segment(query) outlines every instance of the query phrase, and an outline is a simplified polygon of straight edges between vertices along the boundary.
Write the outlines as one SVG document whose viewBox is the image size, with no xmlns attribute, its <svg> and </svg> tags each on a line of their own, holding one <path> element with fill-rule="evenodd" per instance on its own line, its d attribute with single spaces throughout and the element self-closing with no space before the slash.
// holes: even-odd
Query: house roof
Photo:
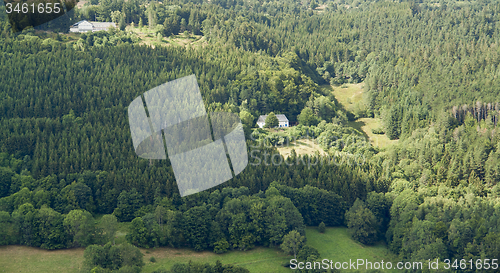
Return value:
<svg viewBox="0 0 500 273">
<path fill-rule="evenodd" d="M 82 20 L 72 25 L 72 27 L 76 27 L 80 25 L 81 24 L 90 24 L 92 27 L 97 28 L 102 28 L 109 27 L 111 26 L 116 27 L 116 24 L 112 22 L 90 22 L 86 20 Z"/>
<path fill-rule="evenodd" d="M 77 22 L 72 25 L 72 27 L 77 27 L 80 23 L 87 22 L 87 20 L 82 20 L 78 22 Z"/>
<path fill-rule="evenodd" d="M 276 116 L 279 122 L 287 122 L 289 121 L 285 115 L 283 114 L 276 114 Z M 257 123 L 265 123 L 265 119 L 266 119 L 268 115 L 261 115 L 257 121 Z"/>
</svg>

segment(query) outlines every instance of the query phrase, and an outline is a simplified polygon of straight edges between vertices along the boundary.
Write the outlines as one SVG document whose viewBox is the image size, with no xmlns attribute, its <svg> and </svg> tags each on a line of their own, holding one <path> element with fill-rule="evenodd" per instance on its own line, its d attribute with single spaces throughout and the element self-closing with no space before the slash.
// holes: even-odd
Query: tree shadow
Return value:
<svg viewBox="0 0 500 273">
<path fill-rule="evenodd" d="M 355 121 L 351 121 L 346 125 L 348 125 L 359 131 L 367 140 L 369 140 L 369 136 L 366 134 L 364 130 L 362 130 L 362 126 L 365 126 L 366 124 L 366 123 L 362 121 L 357 120 Z"/>
</svg>

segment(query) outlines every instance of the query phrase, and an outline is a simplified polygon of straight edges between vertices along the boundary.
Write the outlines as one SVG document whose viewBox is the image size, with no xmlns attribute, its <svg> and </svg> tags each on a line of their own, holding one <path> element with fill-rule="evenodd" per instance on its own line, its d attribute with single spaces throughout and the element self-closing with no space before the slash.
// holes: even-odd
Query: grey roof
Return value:
<svg viewBox="0 0 500 273">
<path fill-rule="evenodd" d="M 82 20 L 72 25 L 72 27 L 77 27 L 79 25 L 83 23 L 87 23 L 91 24 L 94 28 L 100 28 L 109 27 L 111 26 L 116 27 L 116 24 L 113 22 L 90 22 L 86 20 Z"/>
<path fill-rule="evenodd" d="M 276 116 L 279 122 L 287 122 L 289 121 L 285 115 L 283 114 L 276 114 Z M 257 123 L 261 122 L 265 122 L 265 118 L 266 119 L 268 115 L 261 115 L 257 121 Z"/>
<path fill-rule="evenodd" d="M 72 25 L 72 27 L 76 27 L 77 26 L 81 23 L 83 22 L 87 22 L 87 20 L 82 20 L 78 22 L 77 22 Z"/>
</svg>

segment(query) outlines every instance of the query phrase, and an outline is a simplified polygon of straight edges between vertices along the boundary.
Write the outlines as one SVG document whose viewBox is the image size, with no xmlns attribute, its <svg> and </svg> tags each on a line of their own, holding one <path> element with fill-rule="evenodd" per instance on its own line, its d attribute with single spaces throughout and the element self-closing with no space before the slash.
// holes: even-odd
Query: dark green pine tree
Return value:
<svg viewBox="0 0 500 273">
<path fill-rule="evenodd" d="M 399 106 L 393 106 L 390 111 L 388 116 L 387 123 L 387 128 L 386 133 L 390 140 L 398 139 L 400 135 L 401 131 L 401 127 L 402 111 L 401 111 Z"/>
</svg>

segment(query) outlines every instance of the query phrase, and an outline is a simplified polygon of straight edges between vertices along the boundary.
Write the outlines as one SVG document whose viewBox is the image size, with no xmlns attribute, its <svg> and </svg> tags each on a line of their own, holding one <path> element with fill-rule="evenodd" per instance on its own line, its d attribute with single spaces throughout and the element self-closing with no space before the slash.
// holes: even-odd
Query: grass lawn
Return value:
<svg viewBox="0 0 500 273">
<path fill-rule="evenodd" d="M 388 250 L 383 242 L 379 242 L 373 246 L 366 246 L 352 240 L 346 227 L 339 227 L 327 228 L 324 234 L 318 232 L 316 227 L 308 227 L 306 230 L 307 244 L 317 249 L 320 253 L 322 258 L 331 260 L 335 262 L 349 262 L 349 259 L 355 260 L 358 259 L 365 259 L 371 262 L 375 262 L 388 261 L 392 262 L 394 267 L 397 261 L 397 257 Z"/>
</svg>

